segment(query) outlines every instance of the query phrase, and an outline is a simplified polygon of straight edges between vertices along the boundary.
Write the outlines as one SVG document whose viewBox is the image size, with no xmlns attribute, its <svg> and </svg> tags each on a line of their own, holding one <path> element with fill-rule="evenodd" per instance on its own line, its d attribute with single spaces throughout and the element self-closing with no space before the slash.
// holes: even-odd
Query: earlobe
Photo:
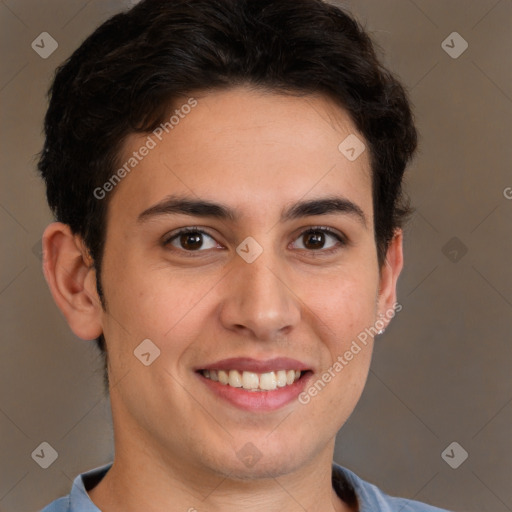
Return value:
<svg viewBox="0 0 512 512">
<path fill-rule="evenodd" d="M 380 284 L 378 300 L 378 311 L 380 318 L 384 322 L 386 327 L 394 315 L 395 305 L 397 301 L 397 295 L 396 290 L 398 278 L 403 268 L 403 233 L 401 229 L 397 229 L 393 238 L 389 245 L 386 255 L 386 259 L 381 269 Z"/>
<path fill-rule="evenodd" d="M 57 305 L 66 318 L 71 329 L 77 336 L 85 340 L 91 340 L 97 338 L 102 332 L 101 318 L 103 310 L 97 292 L 95 284 L 95 270 L 84 246 L 79 237 L 73 234 L 69 226 L 58 221 L 49 225 L 45 230 L 43 236 L 43 271 L 53 297 Z M 94 282 L 94 287 L 90 284 Z"/>
</svg>

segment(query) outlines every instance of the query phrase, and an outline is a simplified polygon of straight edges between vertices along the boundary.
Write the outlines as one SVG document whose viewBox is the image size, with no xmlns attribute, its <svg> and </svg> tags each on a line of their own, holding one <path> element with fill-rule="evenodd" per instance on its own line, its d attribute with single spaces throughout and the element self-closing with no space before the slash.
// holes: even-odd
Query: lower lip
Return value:
<svg viewBox="0 0 512 512">
<path fill-rule="evenodd" d="M 272 411 L 280 408 L 297 399 L 300 394 L 305 388 L 312 375 L 312 372 L 307 372 L 298 380 L 292 384 L 269 391 L 250 391 L 228 385 L 209 379 L 198 373 L 199 378 L 206 384 L 213 393 L 237 407 L 247 411 Z"/>
</svg>

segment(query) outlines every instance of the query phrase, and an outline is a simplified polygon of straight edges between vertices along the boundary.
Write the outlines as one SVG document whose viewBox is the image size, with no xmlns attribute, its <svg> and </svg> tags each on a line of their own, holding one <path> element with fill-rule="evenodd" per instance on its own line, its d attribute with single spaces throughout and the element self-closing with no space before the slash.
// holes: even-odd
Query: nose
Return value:
<svg viewBox="0 0 512 512">
<path fill-rule="evenodd" d="M 261 341 L 271 341 L 288 334 L 299 322 L 301 317 L 300 300 L 290 285 L 287 277 L 290 273 L 286 267 L 286 262 L 281 262 L 268 251 L 264 251 L 254 262 L 248 263 L 240 258 L 235 263 L 236 267 L 228 274 L 220 314 L 221 322 L 225 328 Z"/>
</svg>

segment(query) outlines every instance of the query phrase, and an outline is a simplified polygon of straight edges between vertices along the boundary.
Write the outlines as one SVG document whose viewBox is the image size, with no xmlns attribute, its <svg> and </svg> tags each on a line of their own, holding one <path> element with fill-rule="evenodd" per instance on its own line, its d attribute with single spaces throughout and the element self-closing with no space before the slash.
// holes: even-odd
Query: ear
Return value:
<svg viewBox="0 0 512 512">
<path fill-rule="evenodd" d="M 397 296 L 396 291 L 397 281 L 403 267 L 403 230 L 397 229 L 392 240 L 389 245 L 384 263 L 380 270 L 380 281 L 377 310 L 379 315 L 380 320 L 385 323 L 383 329 L 385 329 L 393 317 L 397 300 Z"/>
<path fill-rule="evenodd" d="M 101 320 L 103 311 L 96 287 L 96 273 L 93 266 L 93 262 L 79 236 L 73 234 L 69 226 L 59 222 L 51 223 L 45 230 L 42 238 L 43 250 L 43 271 L 53 297 L 57 305 L 66 318 L 71 329 L 80 339 L 89 340 L 97 338 L 102 332 Z"/>
</svg>

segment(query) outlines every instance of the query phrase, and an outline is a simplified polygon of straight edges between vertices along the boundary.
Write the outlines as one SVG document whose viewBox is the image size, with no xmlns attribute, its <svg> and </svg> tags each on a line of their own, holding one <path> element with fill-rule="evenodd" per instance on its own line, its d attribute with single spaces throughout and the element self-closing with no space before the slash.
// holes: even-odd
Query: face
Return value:
<svg viewBox="0 0 512 512">
<path fill-rule="evenodd" d="M 335 434 L 353 411 L 362 391 L 371 359 L 372 341 L 353 343 L 361 332 L 376 323 L 378 311 L 384 310 L 375 242 L 369 157 L 367 150 L 351 162 L 337 147 L 351 133 L 363 141 L 347 114 L 325 98 L 309 96 L 301 98 L 241 88 L 194 95 L 197 103 L 165 136 L 150 134 L 155 144 L 111 193 L 101 279 L 107 303 L 106 311 L 97 314 L 107 341 L 116 448 L 137 447 L 163 463 L 178 461 L 185 470 L 246 478 L 283 475 L 332 450 Z M 121 160 L 126 161 L 148 141 L 147 135 L 132 135 L 126 140 Z"/>
</svg>

